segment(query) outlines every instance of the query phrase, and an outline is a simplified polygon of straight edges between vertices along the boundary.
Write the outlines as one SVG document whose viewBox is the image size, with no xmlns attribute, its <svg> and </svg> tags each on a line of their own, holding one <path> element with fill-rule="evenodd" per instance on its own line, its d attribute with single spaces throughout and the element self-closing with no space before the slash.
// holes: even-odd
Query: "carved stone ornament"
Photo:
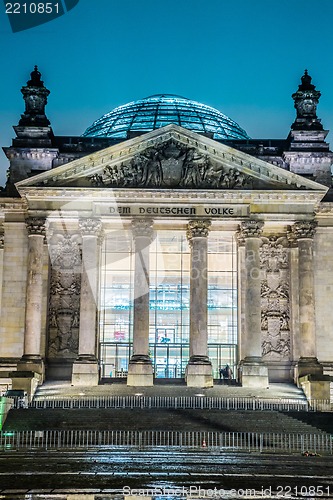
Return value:
<svg viewBox="0 0 333 500">
<path fill-rule="evenodd" d="M 240 229 L 235 232 L 235 236 L 237 243 L 238 247 L 246 245 L 245 244 L 245 238 L 242 231 Z"/>
<path fill-rule="evenodd" d="M 136 239 L 140 237 L 144 237 L 149 239 L 152 241 L 154 236 L 154 232 L 153 227 L 154 221 L 151 219 L 134 219 L 131 224 L 133 237 Z"/>
<path fill-rule="evenodd" d="M 291 226 L 291 230 L 294 234 L 297 240 L 298 239 L 302 239 L 306 238 L 309 239 L 313 239 L 317 225 L 317 221 L 300 221 L 295 223 L 295 224 Z"/>
<path fill-rule="evenodd" d="M 22 87 L 21 91 L 25 102 L 25 112 L 21 115 L 21 119 L 19 123 L 20 126 L 40 126 L 47 127 L 50 123 L 45 114 L 45 107 L 47 103 L 47 98 L 50 92 L 44 85 L 43 81 L 41 81 L 41 75 L 36 65 L 34 70 L 31 74 L 31 79 L 27 82 L 27 86 Z"/>
<path fill-rule="evenodd" d="M 261 273 L 262 277 L 261 286 L 261 319 L 262 341 L 262 354 L 265 360 L 289 360 L 290 356 L 290 304 L 289 289 L 290 287 L 288 239 L 284 236 L 272 236 L 268 238 L 263 237 L 260 252 Z"/>
<path fill-rule="evenodd" d="M 87 178 L 94 187 L 120 187 L 169 188 L 173 187 L 182 188 L 222 188 L 229 189 L 251 187 L 251 178 L 235 168 L 226 168 L 212 162 L 208 156 L 200 153 L 194 148 L 181 145 L 171 139 L 157 146 L 148 148 L 143 152 L 135 156 L 131 160 L 125 161 L 118 165 L 106 166 L 101 174 L 95 174 Z"/>
<path fill-rule="evenodd" d="M 244 239 L 249 238 L 251 238 L 260 237 L 262 233 L 264 224 L 262 221 L 250 220 L 246 220 L 248 221 L 242 221 L 239 227 L 239 229 L 241 234 Z"/>
<path fill-rule="evenodd" d="M 99 219 L 91 218 L 81 218 L 83 219 L 79 219 L 79 228 L 82 236 L 94 236 L 98 237 L 100 235 L 102 228 L 102 224 L 100 220 Z"/>
<path fill-rule="evenodd" d="M 0 249 L 3 249 L 4 247 L 4 241 L 5 237 L 4 232 L 4 228 L 2 224 L 0 227 Z"/>
<path fill-rule="evenodd" d="M 209 220 L 191 220 L 190 222 L 189 220 L 187 227 L 186 236 L 190 244 L 192 243 L 193 238 L 199 237 L 203 237 L 207 238 L 208 236 L 211 225 L 211 221 Z"/>
<path fill-rule="evenodd" d="M 28 231 L 28 235 L 37 235 L 44 236 L 45 238 L 46 233 L 45 218 L 30 217 L 26 219 L 26 226 Z"/>
<path fill-rule="evenodd" d="M 73 360 L 77 357 L 78 351 L 79 322 L 80 302 L 81 276 L 81 253 L 79 243 L 79 235 L 75 234 L 58 234 L 53 235 L 52 239 L 49 246 L 50 250 L 51 266 L 49 321 L 48 356 L 49 359 L 62 359 Z"/>
</svg>

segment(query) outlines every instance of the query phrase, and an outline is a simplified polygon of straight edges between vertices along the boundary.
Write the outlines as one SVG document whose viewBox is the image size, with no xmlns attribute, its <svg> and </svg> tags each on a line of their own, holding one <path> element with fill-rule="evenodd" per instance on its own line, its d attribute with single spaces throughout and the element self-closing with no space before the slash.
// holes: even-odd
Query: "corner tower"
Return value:
<svg viewBox="0 0 333 500">
<path fill-rule="evenodd" d="M 292 125 L 287 141 L 287 149 L 284 153 L 284 159 L 286 164 L 290 171 L 307 177 L 322 184 L 330 187 L 332 183 L 331 176 L 332 178 L 331 168 L 333 160 L 333 154 L 329 149 L 329 144 L 325 141 L 328 131 L 324 130 L 320 120 L 317 116 L 317 107 L 321 94 L 311 82 L 313 80 L 306 69 L 301 79 L 301 83 L 296 92 L 292 94 L 296 111 L 296 118 Z"/>
<path fill-rule="evenodd" d="M 10 162 L 9 173 L 7 183 L 6 190 L 9 195 L 16 195 L 16 190 L 14 184 L 17 182 L 33 175 L 52 168 L 53 159 L 58 156 L 58 149 L 52 148 L 52 144 L 53 132 L 48 119 L 45 113 L 45 107 L 47 103 L 47 98 L 50 92 L 45 86 L 37 66 L 35 66 L 27 83 L 21 90 L 25 104 L 25 111 L 22 115 L 18 125 L 13 127 L 15 132 L 16 136 L 13 140 L 11 147 L 3 148 L 6 155 Z"/>
</svg>

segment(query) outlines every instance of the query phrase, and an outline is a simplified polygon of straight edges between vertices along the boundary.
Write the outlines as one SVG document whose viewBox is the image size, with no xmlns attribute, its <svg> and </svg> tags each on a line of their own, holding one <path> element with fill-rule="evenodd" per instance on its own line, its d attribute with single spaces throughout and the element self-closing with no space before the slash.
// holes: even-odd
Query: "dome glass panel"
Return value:
<svg viewBox="0 0 333 500">
<path fill-rule="evenodd" d="M 170 124 L 174 124 L 199 133 L 212 133 L 214 139 L 249 139 L 247 133 L 235 122 L 219 111 L 211 107 L 180 96 L 167 94 L 155 95 L 117 107 L 97 120 L 84 132 L 83 137 L 94 137 L 127 138 L 129 132 L 145 132 L 154 130 Z"/>
</svg>

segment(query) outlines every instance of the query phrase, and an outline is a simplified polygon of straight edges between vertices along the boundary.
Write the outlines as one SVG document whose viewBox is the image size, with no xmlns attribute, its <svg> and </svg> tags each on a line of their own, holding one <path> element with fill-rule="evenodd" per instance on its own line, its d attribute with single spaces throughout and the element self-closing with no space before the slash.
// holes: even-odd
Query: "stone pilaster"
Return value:
<svg viewBox="0 0 333 500">
<path fill-rule="evenodd" d="M 133 322 L 133 352 L 129 364 L 127 382 L 127 386 L 149 386 L 153 385 L 153 371 L 152 362 L 149 355 L 149 248 L 153 238 L 153 220 L 149 219 L 138 219 L 132 221 L 132 231 L 134 240 L 135 258 L 134 281 L 134 299 Z"/>
<path fill-rule="evenodd" d="M 248 387 L 268 387 L 268 372 L 267 368 L 262 360 L 261 317 L 261 284 L 260 261 L 260 250 L 263 222 L 252 220 L 241 222 L 240 229 L 241 234 L 245 241 L 245 290 L 244 319 L 244 335 L 242 349 L 242 360 L 240 364 L 240 379 L 243 386 Z"/>
<path fill-rule="evenodd" d="M 98 385 L 98 364 L 96 356 L 97 334 L 97 309 L 98 287 L 99 261 L 99 249 L 98 240 L 101 230 L 101 221 L 93 218 L 79 219 L 79 228 L 81 232 L 82 240 L 82 265 L 80 307 L 79 334 L 79 340 L 78 359 L 73 363 L 72 380 L 72 385 Z"/>
<path fill-rule="evenodd" d="M 25 324 L 24 343 L 24 353 L 18 365 L 18 371 L 28 371 L 38 373 L 43 379 L 44 375 L 44 365 L 41 353 L 42 315 L 43 287 L 43 260 L 45 232 L 45 218 L 30 217 L 26 220 L 26 224 L 28 233 L 28 270 L 26 294 Z"/>
<path fill-rule="evenodd" d="M 312 221 L 300 221 L 291 226 L 291 230 L 295 237 L 298 243 L 298 277 L 299 299 L 299 338 L 298 347 L 300 356 L 297 364 L 295 376 L 296 380 L 305 375 L 319 375 L 323 373 L 323 369 L 316 357 L 315 311 L 313 261 L 313 242 L 316 226 L 316 222 Z"/>
<path fill-rule="evenodd" d="M 209 387 L 213 386 L 212 366 L 208 356 L 207 341 L 208 343 L 207 320 L 207 304 L 208 300 L 207 271 L 208 264 L 207 259 L 207 239 L 211 223 L 209 220 L 194 220 L 188 222 L 187 231 L 187 236 L 191 249 L 190 288 L 190 358 L 186 370 L 186 382 L 188 386 L 195 387 Z"/>
</svg>

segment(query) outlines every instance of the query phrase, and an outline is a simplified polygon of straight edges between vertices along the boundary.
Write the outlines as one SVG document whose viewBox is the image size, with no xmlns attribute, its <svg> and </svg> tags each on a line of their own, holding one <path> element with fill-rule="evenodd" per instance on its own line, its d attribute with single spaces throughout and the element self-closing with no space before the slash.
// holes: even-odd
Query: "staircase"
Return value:
<svg viewBox="0 0 333 500">
<path fill-rule="evenodd" d="M 10 410 L 4 426 L 4 431 L 43 430 L 94 430 L 98 431 L 111 430 L 128 430 L 195 431 L 224 432 L 282 433 L 318 434 L 328 432 L 333 432 L 332 414 L 304 412 L 296 412 L 284 413 L 276 411 L 227 410 L 171 409 L 137 409 L 112 409 L 106 408 L 94 409 L 36 409 L 31 408 Z"/>
</svg>

